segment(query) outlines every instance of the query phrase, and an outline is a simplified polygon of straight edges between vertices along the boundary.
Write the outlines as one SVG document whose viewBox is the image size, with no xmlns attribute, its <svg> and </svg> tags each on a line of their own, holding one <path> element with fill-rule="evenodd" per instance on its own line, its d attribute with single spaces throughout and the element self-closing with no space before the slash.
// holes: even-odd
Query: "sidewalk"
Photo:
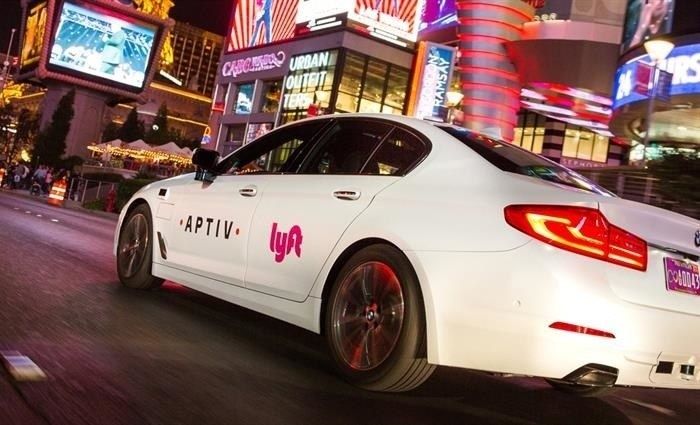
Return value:
<svg viewBox="0 0 700 425">
<path fill-rule="evenodd" d="M 67 199 L 64 202 L 63 208 L 80 211 L 116 221 L 118 220 L 119 214 L 102 211 L 83 208 L 80 202 Z M 21 197 L 35 202 L 47 204 L 47 196 L 42 196 L 30 195 L 29 190 L 19 189 L 12 190 L 4 188 L 0 188 L 0 193 L 8 194 L 12 196 Z"/>
</svg>

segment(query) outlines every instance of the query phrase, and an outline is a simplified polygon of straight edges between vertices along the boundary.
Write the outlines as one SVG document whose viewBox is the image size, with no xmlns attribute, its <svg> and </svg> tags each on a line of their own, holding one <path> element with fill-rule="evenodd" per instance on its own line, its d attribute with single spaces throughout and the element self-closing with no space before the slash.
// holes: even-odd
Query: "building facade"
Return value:
<svg viewBox="0 0 700 425">
<path fill-rule="evenodd" d="M 625 31 L 615 79 L 613 114 L 610 129 L 617 135 L 634 141 L 630 160 L 655 159 L 667 154 L 680 153 L 691 155 L 700 155 L 700 79 L 700 8 L 695 0 L 669 0 L 648 5 L 633 1 L 628 2 Z M 644 46 L 644 41 L 658 39 L 670 41 L 674 47 L 665 58 L 654 64 Z M 645 16 L 652 16 L 653 20 L 644 19 Z M 646 154 L 644 147 L 646 141 Z"/>
<path fill-rule="evenodd" d="M 173 63 L 162 70 L 182 83 L 183 87 L 191 91 L 211 97 L 214 87 L 219 60 L 223 47 L 224 37 L 182 22 L 177 22 L 170 34 L 170 38 L 173 49 Z"/>
</svg>

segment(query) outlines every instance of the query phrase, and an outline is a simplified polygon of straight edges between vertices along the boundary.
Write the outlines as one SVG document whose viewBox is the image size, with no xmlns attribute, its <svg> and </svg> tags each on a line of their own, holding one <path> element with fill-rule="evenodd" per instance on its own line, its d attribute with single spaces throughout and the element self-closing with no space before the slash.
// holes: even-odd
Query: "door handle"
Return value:
<svg viewBox="0 0 700 425">
<path fill-rule="evenodd" d="M 241 196 L 248 197 L 255 197 L 257 194 L 257 188 L 254 186 L 248 186 L 243 188 L 239 189 L 239 193 Z"/>
<path fill-rule="evenodd" d="M 338 190 L 333 192 L 333 196 L 338 199 L 343 200 L 357 200 L 361 197 L 361 193 L 360 191 L 350 190 Z"/>
</svg>

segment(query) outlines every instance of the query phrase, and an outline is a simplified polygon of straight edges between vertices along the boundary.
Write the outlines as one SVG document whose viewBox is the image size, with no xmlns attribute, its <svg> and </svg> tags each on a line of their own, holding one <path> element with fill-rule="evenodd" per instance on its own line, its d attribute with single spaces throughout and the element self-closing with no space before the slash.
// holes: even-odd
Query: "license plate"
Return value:
<svg viewBox="0 0 700 425">
<path fill-rule="evenodd" d="M 697 263 L 665 257 L 664 259 L 666 280 L 666 288 L 671 291 L 677 291 L 700 296 L 700 268 Z"/>
</svg>

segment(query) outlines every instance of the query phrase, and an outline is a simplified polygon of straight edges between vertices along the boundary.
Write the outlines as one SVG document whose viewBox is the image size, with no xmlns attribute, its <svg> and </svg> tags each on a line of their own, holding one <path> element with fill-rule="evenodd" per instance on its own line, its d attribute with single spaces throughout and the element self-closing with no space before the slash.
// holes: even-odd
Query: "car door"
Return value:
<svg viewBox="0 0 700 425">
<path fill-rule="evenodd" d="M 386 151 L 385 146 L 391 146 L 392 125 L 380 120 L 339 118 L 317 143 L 309 154 L 300 173 L 281 176 L 264 176 L 266 189 L 254 216 L 248 247 L 248 264 L 245 280 L 246 288 L 297 301 L 303 301 L 307 296 L 320 270 L 343 233 L 355 218 L 368 207 L 375 195 L 398 180 L 409 165 L 390 166 L 391 162 L 380 163 L 377 159 Z M 420 145 L 419 151 L 423 152 L 426 146 L 414 137 L 412 140 Z"/>
<path fill-rule="evenodd" d="M 173 214 L 170 231 L 167 237 L 168 251 L 166 265 L 229 284 L 243 286 L 246 266 L 249 232 L 253 215 L 263 195 L 267 181 L 266 176 L 281 173 L 285 166 L 289 167 L 306 147 L 306 142 L 311 140 L 326 123 L 316 122 L 274 131 L 226 157 L 217 168 L 212 182 L 197 182 L 180 187 L 172 188 Z"/>
</svg>

